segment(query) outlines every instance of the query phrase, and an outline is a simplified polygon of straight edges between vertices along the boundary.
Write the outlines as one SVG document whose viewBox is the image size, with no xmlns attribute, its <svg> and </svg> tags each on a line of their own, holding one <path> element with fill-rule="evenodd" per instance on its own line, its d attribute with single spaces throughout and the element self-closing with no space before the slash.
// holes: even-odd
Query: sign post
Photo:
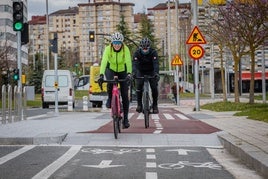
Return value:
<svg viewBox="0 0 268 179">
<path fill-rule="evenodd" d="M 179 107 L 179 95 L 180 89 L 179 91 L 180 87 L 179 83 L 179 79 L 178 70 L 179 72 L 178 66 L 184 65 L 183 64 L 183 62 L 178 54 L 176 54 L 173 58 L 171 64 L 172 66 L 176 66 L 176 70 L 174 74 L 175 78 L 176 86 L 177 94 L 176 98 L 177 98 L 176 102 L 177 100 L 177 104 Z"/>
<path fill-rule="evenodd" d="M 198 23 L 197 18 L 197 0 L 193 0 L 192 2 L 193 8 L 194 9 L 193 12 L 194 12 L 193 17 L 194 24 L 195 26 L 186 42 L 186 44 L 194 45 L 189 48 L 189 56 L 193 59 L 195 60 L 195 73 L 194 71 L 195 76 L 194 85 L 196 102 L 195 107 L 195 111 L 199 111 L 200 110 L 199 87 L 199 59 L 203 57 L 204 53 L 204 49 L 198 44 L 206 44 L 206 42 L 202 34 L 198 28 L 197 23 Z"/>
</svg>

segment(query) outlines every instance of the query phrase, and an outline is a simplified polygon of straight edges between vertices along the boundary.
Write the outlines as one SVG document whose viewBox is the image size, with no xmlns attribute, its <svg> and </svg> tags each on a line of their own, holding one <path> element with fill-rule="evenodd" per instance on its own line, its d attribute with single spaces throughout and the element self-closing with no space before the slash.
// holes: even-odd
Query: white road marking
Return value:
<svg viewBox="0 0 268 179">
<path fill-rule="evenodd" d="M 26 152 L 34 148 L 36 146 L 32 145 L 27 145 L 29 146 L 25 146 L 15 151 L 4 156 L 0 158 L 0 165 L 1 165 L 6 162 Z"/>
<path fill-rule="evenodd" d="M 81 147 L 82 146 L 72 146 L 67 152 L 55 161 L 49 165 L 41 171 L 35 175 L 32 179 L 44 179 L 48 178 L 56 171 L 66 163 L 80 151 Z"/>
<path fill-rule="evenodd" d="M 157 134 L 159 134 L 163 131 L 161 130 L 156 130 L 152 133 Z"/>
<path fill-rule="evenodd" d="M 29 120 L 31 120 L 40 118 L 47 117 L 47 115 L 45 114 L 41 115 L 40 115 L 29 117 L 26 118 Z"/>
<path fill-rule="evenodd" d="M 157 173 L 155 172 L 146 172 L 146 179 L 157 179 L 158 177 L 157 178 Z"/>
<path fill-rule="evenodd" d="M 189 118 L 182 114 L 174 114 L 177 116 L 181 119 L 184 120 L 189 120 Z"/>
<path fill-rule="evenodd" d="M 129 119 L 135 114 L 133 113 L 129 113 L 128 115 Z"/>
<path fill-rule="evenodd" d="M 174 120 L 174 119 L 170 114 L 164 113 L 163 115 L 165 116 L 167 120 Z"/>
<path fill-rule="evenodd" d="M 159 120 L 160 119 L 158 114 L 153 114 L 151 115 L 153 120 L 157 120 L 158 119 Z"/>
<path fill-rule="evenodd" d="M 95 165 L 83 165 L 81 166 L 87 167 L 98 168 L 103 169 L 107 168 L 120 167 L 125 165 L 110 165 L 112 162 L 112 160 L 103 160 L 99 163 L 101 164 Z"/>
<path fill-rule="evenodd" d="M 146 162 L 146 168 L 156 168 L 156 166 L 157 166 L 155 162 Z"/>
<path fill-rule="evenodd" d="M 137 118 L 138 119 L 144 119 L 144 117 L 143 113 L 140 113 Z"/>
<path fill-rule="evenodd" d="M 188 152 L 200 152 L 196 150 L 179 149 L 171 149 L 169 150 L 165 150 L 168 151 L 173 151 L 178 152 L 178 155 L 188 155 Z"/>
<path fill-rule="evenodd" d="M 146 159 L 156 159 L 156 155 L 148 154 L 147 156 L 146 154 Z"/>
<path fill-rule="evenodd" d="M 150 148 L 146 149 L 146 152 L 149 153 L 154 153 L 155 151 L 155 149 L 153 148 Z"/>
</svg>

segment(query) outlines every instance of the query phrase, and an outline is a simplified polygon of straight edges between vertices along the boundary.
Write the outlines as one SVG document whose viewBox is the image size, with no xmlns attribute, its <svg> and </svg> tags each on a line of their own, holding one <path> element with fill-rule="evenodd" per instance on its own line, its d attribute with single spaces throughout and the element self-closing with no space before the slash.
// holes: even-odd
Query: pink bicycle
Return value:
<svg viewBox="0 0 268 179">
<path fill-rule="evenodd" d="M 118 79 L 118 76 L 114 76 L 114 79 L 112 80 L 105 80 L 102 82 L 111 83 L 113 84 L 112 94 L 111 105 L 111 115 L 113 119 L 114 136 L 116 140 L 118 137 L 118 133 L 121 133 L 121 123 L 123 116 L 123 112 L 122 108 L 121 97 L 118 85 L 120 81 L 121 82 L 126 81 L 126 79 Z"/>
</svg>

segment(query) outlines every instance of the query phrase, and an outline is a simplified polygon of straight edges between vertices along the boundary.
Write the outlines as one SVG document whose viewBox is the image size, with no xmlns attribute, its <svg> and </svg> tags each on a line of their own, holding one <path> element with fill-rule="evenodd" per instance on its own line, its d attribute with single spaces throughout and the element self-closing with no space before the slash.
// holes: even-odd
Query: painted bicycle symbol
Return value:
<svg viewBox="0 0 268 179">
<path fill-rule="evenodd" d="M 123 149 L 125 148 L 118 150 L 105 149 L 95 148 L 85 148 L 80 151 L 94 154 L 111 154 L 118 155 L 128 153 L 136 153 L 142 151 L 139 149 Z"/>
<path fill-rule="evenodd" d="M 197 168 L 208 168 L 217 170 L 221 170 L 223 168 L 218 164 L 214 164 L 213 162 L 197 163 L 192 163 L 188 161 L 180 161 L 177 163 L 167 163 L 161 164 L 160 163 L 159 168 L 168 169 L 180 169 L 185 167 L 186 166 L 191 166 Z"/>
</svg>

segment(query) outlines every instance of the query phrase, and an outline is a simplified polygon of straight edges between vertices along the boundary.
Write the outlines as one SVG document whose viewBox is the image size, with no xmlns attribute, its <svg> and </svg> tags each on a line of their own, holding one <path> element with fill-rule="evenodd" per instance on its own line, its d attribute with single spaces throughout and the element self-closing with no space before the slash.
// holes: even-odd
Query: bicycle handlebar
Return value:
<svg viewBox="0 0 268 179">
<path fill-rule="evenodd" d="M 135 77 L 135 79 L 154 79 L 156 77 L 154 76 L 145 75 L 142 77 Z"/>
<path fill-rule="evenodd" d="M 115 79 L 109 80 L 103 80 L 102 83 L 109 83 L 116 84 L 120 82 L 123 82 L 129 80 L 127 78 L 125 79 L 118 79 L 118 77 L 113 78 Z M 99 85 L 101 89 L 102 91 L 103 89 L 102 84 L 99 84 Z"/>
</svg>

